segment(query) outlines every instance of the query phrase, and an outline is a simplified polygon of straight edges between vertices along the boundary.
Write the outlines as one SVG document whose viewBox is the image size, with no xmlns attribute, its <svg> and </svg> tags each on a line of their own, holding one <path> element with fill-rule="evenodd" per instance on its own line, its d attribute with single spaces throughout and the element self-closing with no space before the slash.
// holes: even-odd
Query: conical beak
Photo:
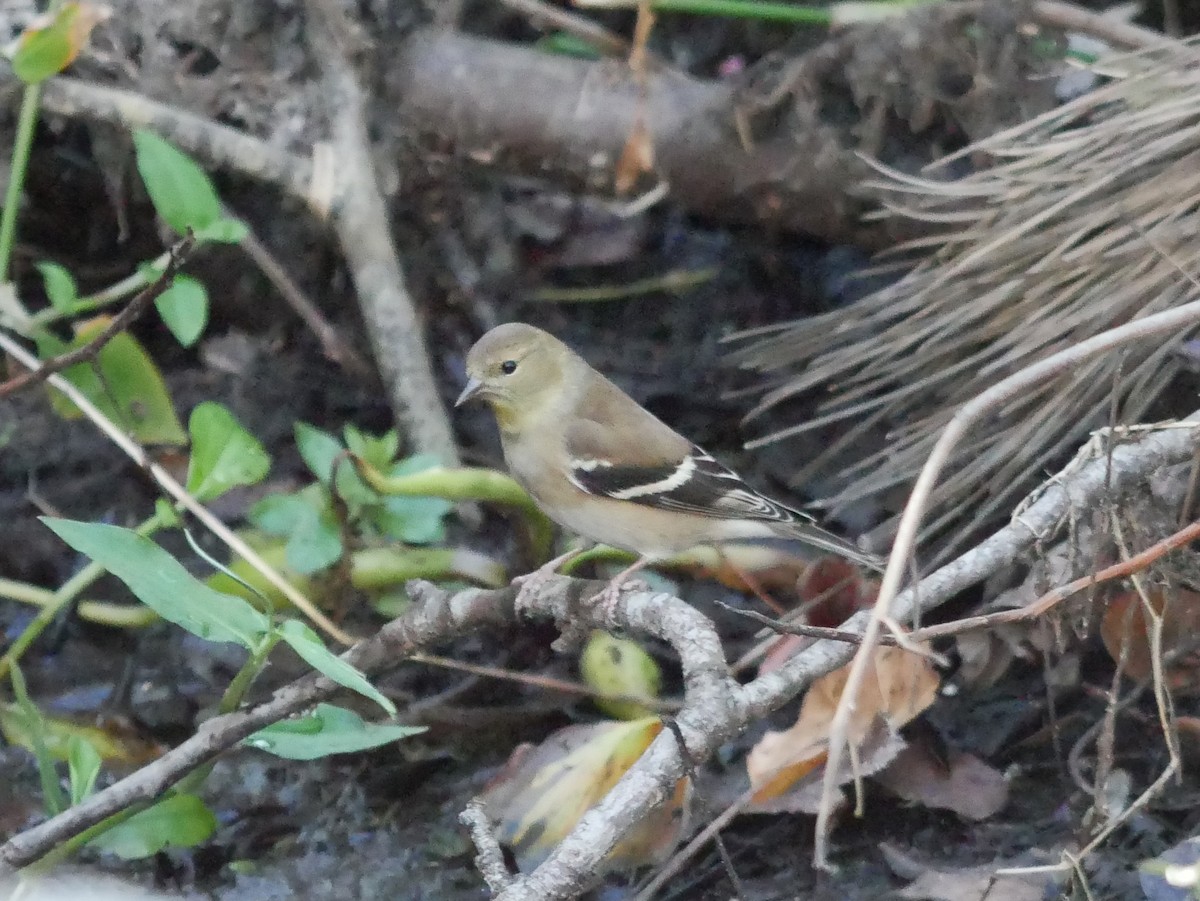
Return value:
<svg viewBox="0 0 1200 901">
<path fill-rule="evenodd" d="M 455 402 L 455 407 L 458 407 L 475 397 L 479 394 L 482 388 L 482 384 L 477 378 L 469 378 L 465 387 Z"/>
</svg>

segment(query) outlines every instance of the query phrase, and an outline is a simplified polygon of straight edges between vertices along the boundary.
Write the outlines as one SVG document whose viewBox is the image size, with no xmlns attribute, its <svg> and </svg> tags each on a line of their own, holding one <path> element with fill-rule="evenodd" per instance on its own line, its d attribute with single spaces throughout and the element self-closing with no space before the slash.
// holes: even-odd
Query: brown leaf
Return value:
<svg viewBox="0 0 1200 901">
<path fill-rule="evenodd" d="M 876 648 L 862 685 L 847 731 L 847 741 L 859 752 L 860 772 L 865 775 L 883 767 L 903 746 L 896 731 L 929 706 L 936 698 L 939 679 L 928 659 L 896 647 Z M 747 756 L 747 770 L 755 793 L 754 803 L 761 805 L 791 790 L 799 781 L 824 763 L 830 727 L 850 671 L 850 663 L 814 682 L 805 697 L 796 724 L 786 731 L 767 733 Z M 838 776 L 843 781 L 850 776 L 848 772 Z"/>
<path fill-rule="evenodd" d="M 1106 648 L 1114 660 L 1119 660 L 1123 642 L 1128 642 L 1124 674 L 1131 679 L 1139 681 L 1151 678 L 1153 673 L 1153 657 L 1151 643 L 1151 624 L 1153 620 L 1136 592 L 1130 591 L 1115 596 L 1110 602 L 1101 622 L 1101 637 Z M 1154 613 L 1162 617 L 1161 650 L 1163 658 L 1170 659 L 1175 651 L 1191 646 L 1200 630 L 1200 594 L 1182 589 L 1165 594 L 1161 589 L 1151 589 L 1149 599 Z M 1200 691 L 1200 657 L 1194 649 L 1165 668 L 1167 686 L 1176 692 L 1194 694 Z"/>
<path fill-rule="evenodd" d="M 898 897 L 912 901 L 1043 901 L 1045 875 L 1026 878 L 1015 876 L 994 876 L 998 865 L 991 864 L 983 866 L 956 870 L 943 870 L 929 869 L 898 893 Z"/>
<path fill-rule="evenodd" d="M 1003 774 L 973 755 L 956 751 L 950 752 L 948 761 L 939 760 L 924 744 L 914 743 L 902 750 L 883 771 L 875 776 L 875 780 L 905 800 L 921 804 L 927 807 L 951 810 L 968 819 L 982 820 L 995 814 L 1004 807 L 1008 799 L 1008 783 Z"/>
</svg>

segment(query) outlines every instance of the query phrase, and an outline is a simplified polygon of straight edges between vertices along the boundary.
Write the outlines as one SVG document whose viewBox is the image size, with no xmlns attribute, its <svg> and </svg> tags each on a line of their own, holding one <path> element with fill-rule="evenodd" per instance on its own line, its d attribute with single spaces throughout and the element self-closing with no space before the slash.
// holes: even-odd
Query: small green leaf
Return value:
<svg viewBox="0 0 1200 901">
<path fill-rule="evenodd" d="M 242 426 L 222 404 L 204 401 L 193 410 L 188 425 L 192 446 L 187 483 L 188 491 L 201 501 L 212 500 L 235 486 L 252 485 L 262 480 L 269 471 L 271 459 L 260 442 Z"/>
<path fill-rule="evenodd" d="M 259 731 L 243 741 L 245 745 L 265 751 L 286 759 L 311 760 L 335 754 L 352 753 L 369 749 L 403 738 L 426 731 L 423 727 L 414 727 L 395 724 L 366 723 L 353 711 L 321 702 L 312 714 L 302 717 L 280 721 Z"/>
<path fill-rule="evenodd" d="M 445 539 L 444 518 L 453 508 L 452 502 L 439 498 L 394 496 L 385 498 L 373 517 L 375 524 L 386 535 L 410 544 L 428 544 L 439 543 Z M 440 466 L 440 460 L 430 455 L 417 455 L 398 462 L 387 472 L 390 477 L 404 476 Z"/>
<path fill-rule="evenodd" d="M 155 305 L 162 320 L 182 346 L 191 347 L 203 332 L 208 322 L 209 304 L 207 290 L 199 280 L 185 275 L 176 275 L 170 286 L 155 300 Z"/>
<path fill-rule="evenodd" d="M 184 445 L 187 440 L 160 371 L 138 341 L 126 332 L 112 338 L 100 351 L 95 364 L 85 362 L 66 369 L 62 374 L 106 415 L 124 427 L 137 440 L 149 444 Z M 108 319 L 100 318 L 82 329 L 68 348 L 44 335 L 37 338 L 39 352 L 44 359 L 68 349 L 82 346 L 107 324 Z M 51 390 L 52 403 L 58 413 L 68 420 L 82 415 L 77 407 L 58 391 Z"/>
<path fill-rule="evenodd" d="M 373 436 L 350 425 L 345 425 L 343 432 L 347 448 L 373 468 L 384 470 L 391 466 L 399 446 L 399 434 L 393 429 L 379 436 Z"/>
<path fill-rule="evenodd" d="M 155 209 L 161 218 L 179 234 L 184 234 L 188 228 L 199 231 L 215 223 L 221 216 L 221 203 L 208 177 L 192 159 L 155 133 L 144 129 L 137 129 L 134 133 L 137 166 Z"/>
<path fill-rule="evenodd" d="M 51 817 L 60 813 L 67 808 L 67 801 L 59 782 L 57 770 L 48 745 L 46 720 L 28 695 L 27 687 L 21 668 L 14 662 L 10 667 L 10 677 L 18 707 L 24 720 L 28 742 L 26 746 L 33 752 L 39 773 L 44 805 Z"/>
<path fill-rule="evenodd" d="M 76 805 L 91 795 L 100 771 L 102 760 L 101 756 L 94 746 L 86 738 L 76 735 L 69 738 L 68 749 L 68 763 L 71 804 Z"/>
<path fill-rule="evenodd" d="M 298 451 L 307 466 L 321 483 L 328 485 L 331 481 L 334 460 L 345 450 L 333 435 L 301 421 L 296 421 L 294 428 L 294 433 Z"/>
<path fill-rule="evenodd" d="M 391 716 L 397 712 L 394 704 L 378 691 L 359 670 L 328 650 L 314 631 L 304 623 L 297 620 L 287 620 L 279 628 L 279 633 L 284 641 L 303 659 L 311 666 L 336 683 L 359 693 L 375 701 Z"/>
<path fill-rule="evenodd" d="M 13 73 L 25 84 L 36 84 L 62 71 L 72 63 L 87 42 L 95 25 L 108 15 L 103 8 L 86 3 L 68 2 L 58 7 L 56 12 L 38 18 L 26 28 L 15 44 L 16 50 L 11 52 Z"/>
<path fill-rule="evenodd" d="M 241 599 L 215 591 L 190 575 L 179 562 L 155 543 L 131 530 L 105 524 L 81 522 L 43 517 L 42 521 L 71 547 L 95 560 L 128 586 L 135 596 L 165 619 L 206 640 L 237 643 L 255 650 L 271 627 L 270 619 Z"/>
<path fill-rule="evenodd" d="M 62 313 L 69 314 L 74 311 L 78 296 L 77 286 L 70 272 L 60 265 L 46 261 L 42 261 L 35 264 L 43 279 L 43 286 L 48 299 L 52 306 Z"/>
<path fill-rule="evenodd" d="M 321 485 L 315 484 L 293 494 L 281 494 L 268 496 L 253 506 L 249 513 L 252 522 L 259 528 L 269 533 L 287 537 L 286 563 L 296 572 L 307 575 L 328 567 L 339 559 L 343 552 L 342 538 L 337 522 L 329 508 L 328 497 Z"/>
<path fill-rule="evenodd" d="M 195 236 L 198 242 L 210 242 L 232 244 L 239 244 L 246 238 L 249 233 L 247 226 L 240 220 L 223 217 L 195 231 Z"/>
<path fill-rule="evenodd" d="M 92 847 L 115 854 L 124 859 L 138 859 L 151 856 L 167 848 L 179 848 L 194 847 L 209 839 L 216 830 L 218 823 L 215 816 L 198 796 L 187 794 L 178 794 L 166 798 L 96 837 L 88 844 Z"/>
</svg>

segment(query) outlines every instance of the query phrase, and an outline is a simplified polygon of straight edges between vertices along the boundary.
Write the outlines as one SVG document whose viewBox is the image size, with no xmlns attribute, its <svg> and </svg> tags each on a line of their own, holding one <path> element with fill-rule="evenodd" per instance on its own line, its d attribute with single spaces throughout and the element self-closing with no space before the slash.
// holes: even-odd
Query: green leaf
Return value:
<svg viewBox="0 0 1200 901">
<path fill-rule="evenodd" d="M 107 416 L 122 426 L 138 441 L 149 444 L 184 445 L 187 440 L 160 371 L 138 341 L 126 332 L 112 338 L 99 352 L 95 364 L 84 362 L 68 368 L 60 374 L 76 387 Z M 82 346 L 108 323 L 102 318 L 81 329 L 69 348 L 45 336 L 38 337 L 39 352 L 44 359 L 68 349 Z M 52 404 L 58 413 L 68 420 L 82 415 L 76 406 L 61 393 L 51 389 Z"/>
<path fill-rule="evenodd" d="M 177 794 L 163 800 L 94 838 L 88 845 L 99 850 L 110 852 L 124 859 L 138 859 L 151 856 L 167 848 L 183 848 L 196 846 L 210 838 L 216 830 L 218 823 L 215 816 L 198 796 L 189 794 Z"/>
<path fill-rule="evenodd" d="M 195 231 L 195 236 L 198 242 L 211 242 L 231 244 L 239 244 L 246 238 L 249 233 L 247 226 L 240 220 L 222 217 L 207 225 Z"/>
<path fill-rule="evenodd" d="M 69 314 L 73 312 L 78 298 L 78 292 L 76 284 L 70 272 L 60 265 L 46 261 L 42 261 L 35 264 L 43 279 L 44 290 L 51 305 L 57 310 L 63 313 Z"/>
<path fill-rule="evenodd" d="M 102 760 L 100 752 L 86 739 L 76 735 L 69 738 L 68 749 L 68 763 L 71 804 L 76 805 L 91 795 L 100 771 Z"/>
<path fill-rule="evenodd" d="M 161 218 L 179 234 L 184 234 L 188 228 L 199 231 L 211 225 L 221 218 L 221 204 L 214 188 L 208 177 L 192 159 L 155 133 L 144 129 L 136 129 L 134 133 L 137 166 L 155 209 Z"/>
<path fill-rule="evenodd" d="M 287 620 L 279 628 L 279 633 L 284 641 L 303 659 L 311 666 L 336 683 L 359 693 L 375 701 L 391 716 L 397 712 L 394 704 L 378 691 L 359 670 L 328 650 L 314 631 L 300 620 Z"/>
<path fill-rule="evenodd" d="M 192 411 L 188 425 L 192 446 L 187 483 L 188 491 L 201 501 L 210 501 L 236 486 L 256 484 L 266 476 L 270 468 L 271 458 L 257 438 L 248 432 L 223 405 L 213 402 L 203 402 Z"/>
<path fill-rule="evenodd" d="M 16 42 L 16 50 L 11 53 L 13 73 L 25 84 L 36 84 L 62 71 L 72 63 L 87 42 L 94 25 L 106 16 L 100 7 L 85 3 L 68 2 L 62 4 L 55 13 L 40 17 L 28 26 Z"/>
<path fill-rule="evenodd" d="M 423 727 L 414 727 L 395 724 L 380 724 L 366 723 L 353 711 L 321 702 L 311 715 L 281 721 L 263 729 L 244 740 L 244 745 L 266 751 L 282 758 L 297 760 L 311 760 L 335 754 L 352 753 L 369 749 L 403 738 L 426 731 Z"/>
<path fill-rule="evenodd" d="M 301 421 L 296 421 L 294 428 L 294 433 L 298 451 L 307 466 L 320 482 L 327 485 L 331 482 L 334 460 L 345 450 L 333 435 Z"/>
<path fill-rule="evenodd" d="M 373 436 L 350 425 L 345 425 L 343 433 L 347 448 L 373 468 L 384 470 L 390 467 L 399 447 L 399 436 L 396 430 L 390 430 L 379 436 Z"/>
<path fill-rule="evenodd" d="M 33 752 L 39 773 L 44 805 L 51 817 L 60 813 L 67 808 L 66 798 L 59 783 L 57 770 L 47 742 L 47 729 L 45 719 L 28 694 L 26 683 L 21 669 L 14 661 L 10 667 L 10 677 L 18 707 L 24 720 L 29 741 L 27 747 Z"/>
<path fill-rule="evenodd" d="M 411 544 L 428 544 L 439 543 L 445 539 L 444 518 L 453 508 L 452 502 L 439 498 L 393 496 L 384 499 L 379 511 L 374 514 L 373 519 L 379 529 L 386 535 Z M 430 455 L 417 455 L 398 462 L 387 473 L 392 477 L 407 475 L 440 466 L 440 460 Z"/>
<path fill-rule="evenodd" d="M 170 285 L 154 302 L 162 320 L 182 346 L 191 347 L 203 332 L 209 318 L 209 303 L 207 291 L 199 280 L 185 275 L 176 275 Z"/>
<path fill-rule="evenodd" d="M 253 506 L 249 513 L 252 522 L 263 531 L 288 538 L 286 555 L 288 566 L 298 573 L 307 575 L 328 567 L 337 561 L 343 554 L 342 538 L 338 524 L 330 509 L 327 495 L 318 483 L 293 494 L 281 494 L 268 496 Z"/>
<path fill-rule="evenodd" d="M 128 586 L 135 596 L 165 619 L 204 639 L 216 642 L 233 642 L 255 650 L 271 627 L 270 619 L 241 599 L 215 591 L 190 575 L 178 561 L 152 541 L 130 530 L 100 523 L 88 523 L 43 517 L 42 521 L 70 546 L 95 560 Z"/>
</svg>

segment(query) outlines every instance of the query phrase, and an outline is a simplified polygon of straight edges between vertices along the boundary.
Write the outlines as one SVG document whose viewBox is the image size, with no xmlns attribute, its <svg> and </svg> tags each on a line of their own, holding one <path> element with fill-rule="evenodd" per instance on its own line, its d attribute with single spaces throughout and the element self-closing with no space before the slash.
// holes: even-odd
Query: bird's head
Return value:
<svg viewBox="0 0 1200 901">
<path fill-rule="evenodd" d="M 541 329 L 522 323 L 510 323 L 495 327 L 482 336 L 469 351 L 466 361 L 468 382 L 454 405 L 459 406 L 472 399 L 482 399 L 491 406 L 502 428 L 509 427 L 521 416 L 540 409 L 560 388 L 571 351 L 561 342 Z"/>
</svg>

